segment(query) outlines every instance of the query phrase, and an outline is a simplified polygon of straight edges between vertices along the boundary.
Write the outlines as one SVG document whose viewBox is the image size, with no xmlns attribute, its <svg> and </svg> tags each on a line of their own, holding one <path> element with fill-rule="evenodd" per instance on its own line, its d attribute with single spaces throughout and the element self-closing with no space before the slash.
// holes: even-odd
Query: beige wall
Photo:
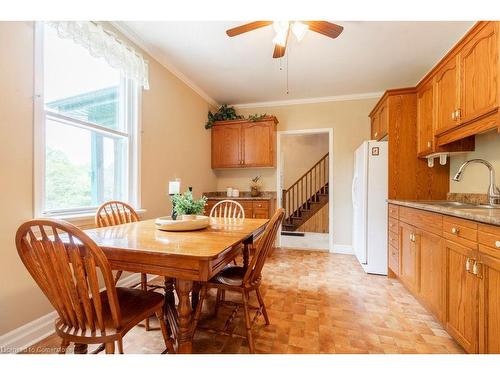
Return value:
<svg viewBox="0 0 500 375">
<path fill-rule="evenodd" d="M 451 178 L 453 176 L 464 161 L 475 158 L 482 158 L 492 163 L 496 172 L 496 184 L 500 187 L 500 134 L 495 130 L 487 133 L 476 136 L 476 151 L 451 157 L 450 172 Z M 487 193 L 489 180 L 489 176 L 488 171 L 485 166 L 477 164 L 473 164 L 468 166 L 466 171 L 464 172 L 462 181 L 458 182 L 450 181 L 450 192 L 457 193 Z"/>
<path fill-rule="evenodd" d="M 328 152 L 329 144 L 328 133 L 321 133 L 319 134 L 311 134 L 285 135 L 281 137 L 281 148 L 283 163 L 283 169 L 284 189 L 288 189 L 291 185 L 307 171 Z"/>
<path fill-rule="evenodd" d="M 351 205 L 351 188 L 353 168 L 353 157 L 355 149 L 365 140 L 370 138 L 370 126 L 368 115 L 376 103 L 378 99 L 365 99 L 359 100 L 305 104 L 276 107 L 236 109 L 239 114 L 246 115 L 257 113 L 274 114 L 279 119 L 278 131 L 320 128 L 333 128 L 334 145 L 333 180 L 334 240 L 334 244 L 345 245 L 351 245 L 352 210 Z M 234 171 L 222 171 L 216 172 L 218 177 L 217 188 L 223 191 L 227 186 L 231 186 L 246 190 L 251 178 L 256 175 L 263 175 L 263 190 L 276 190 L 276 169 L 250 169 Z"/>
<path fill-rule="evenodd" d="M 52 309 L 19 260 L 14 244 L 15 231 L 22 222 L 33 218 L 33 22 L 0 22 L 0 104 L 0 137 L 2 144 L 0 151 L 0 188 L 1 194 L 0 229 L 0 335 L 48 313 Z M 210 168 L 210 133 L 204 129 L 208 103 L 164 68 L 151 57 L 146 55 L 150 65 L 150 90 L 144 92 L 142 103 L 142 171 L 141 186 L 142 207 L 148 210 L 144 217 L 149 218 L 167 214 L 171 209 L 166 194 L 168 180 L 177 177 L 181 178 L 183 188 L 193 186 L 196 193 L 216 188 L 215 176 Z"/>
</svg>

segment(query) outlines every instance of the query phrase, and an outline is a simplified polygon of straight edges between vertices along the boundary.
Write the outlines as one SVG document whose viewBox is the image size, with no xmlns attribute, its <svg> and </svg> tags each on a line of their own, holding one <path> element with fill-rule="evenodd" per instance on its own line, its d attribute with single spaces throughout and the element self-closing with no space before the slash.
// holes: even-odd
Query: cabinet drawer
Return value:
<svg viewBox="0 0 500 375">
<path fill-rule="evenodd" d="M 397 234 L 399 231 L 399 224 L 398 220 L 392 217 L 389 217 L 388 224 L 389 232 L 392 232 Z"/>
<path fill-rule="evenodd" d="M 246 213 L 247 210 L 251 211 L 253 208 L 253 202 L 248 200 L 235 200 L 242 206 Z"/>
<path fill-rule="evenodd" d="M 397 249 L 399 249 L 399 237 L 398 233 L 390 232 L 389 231 L 388 236 L 389 245 Z"/>
<path fill-rule="evenodd" d="M 500 227 L 483 224 L 478 224 L 478 235 L 479 251 L 500 259 Z"/>
<path fill-rule="evenodd" d="M 476 249 L 477 247 L 477 224 L 474 222 L 462 219 L 446 216 L 445 216 L 443 220 L 443 233 L 444 237 L 450 240 L 468 247 Z"/>
<path fill-rule="evenodd" d="M 393 218 L 398 219 L 399 217 L 399 206 L 393 204 L 389 204 L 388 207 L 388 216 Z"/>
<path fill-rule="evenodd" d="M 443 216 L 439 214 L 434 213 L 422 210 L 405 207 L 401 207 L 399 212 L 400 220 L 416 227 L 441 236 L 443 225 Z"/>
<path fill-rule="evenodd" d="M 262 209 L 269 210 L 269 202 L 267 201 L 253 201 L 253 208 L 254 210 L 258 209 Z"/>
<path fill-rule="evenodd" d="M 389 246 L 389 266 L 392 271 L 397 275 L 399 275 L 399 250 L 391 246 Z"/>
</svg>

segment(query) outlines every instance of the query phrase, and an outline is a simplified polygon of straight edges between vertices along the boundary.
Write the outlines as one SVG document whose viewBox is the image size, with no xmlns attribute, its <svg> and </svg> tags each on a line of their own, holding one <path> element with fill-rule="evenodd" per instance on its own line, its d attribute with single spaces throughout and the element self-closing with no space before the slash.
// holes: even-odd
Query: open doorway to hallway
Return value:
<svg viewBox="0 0 500 375">
<path fill-rule="evenodd" d="M 331 131 L 319 129 L 315 130 L 293 131 L 279 132 L 278 168 L 277 181 L 280 205 L 285 209 L 285 217 L 280 238 L 280 247 L 322 250 L 329 251 L 333 242 L 331 230 L 331 188 L 330 173 L 331 154 Z"/>
</svg>

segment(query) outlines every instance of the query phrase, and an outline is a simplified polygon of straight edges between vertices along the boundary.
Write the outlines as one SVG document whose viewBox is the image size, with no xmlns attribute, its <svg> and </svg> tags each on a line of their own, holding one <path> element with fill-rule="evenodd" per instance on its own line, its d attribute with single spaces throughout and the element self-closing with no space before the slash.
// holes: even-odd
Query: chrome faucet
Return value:
<svg viewBox="0 0 500 375">
<path fill-rule="evenodd" d="M 481 159 L 472 159 L 463 163 L 453 178 L 454 181 L 459 182 L 461 179 L 464 171 L 469 164 L 473 163 L 477 163 L 485 165 L 489 170 L 489 177 L 488 200 L 490 205 L 495 206 L 500 206 L 500 190 L 495 184 L 495 171 L 491 163 L 485 160 Z"/>
</svg>

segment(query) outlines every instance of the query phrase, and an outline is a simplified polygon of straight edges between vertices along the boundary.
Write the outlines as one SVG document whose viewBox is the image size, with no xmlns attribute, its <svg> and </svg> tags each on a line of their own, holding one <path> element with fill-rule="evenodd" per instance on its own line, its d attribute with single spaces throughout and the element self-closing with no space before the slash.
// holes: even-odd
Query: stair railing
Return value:
<svg viewBox="0 0 500 375">
<path fill-rule="evenodd" d="M 326 193 L 326 189 L 329 179 L 329 165 L 329 153 L 327 153 L 287 189 L 283 190 L 282 199 L 282 206 L 285 211 L 285 222 L 292 222 L 292 216 L 297 213 L 300 214 L 300 209 L 306 208 L 312 202 L 318 202 L 319 198 L 318 194 L 322 194 Z"/>
</svg>

